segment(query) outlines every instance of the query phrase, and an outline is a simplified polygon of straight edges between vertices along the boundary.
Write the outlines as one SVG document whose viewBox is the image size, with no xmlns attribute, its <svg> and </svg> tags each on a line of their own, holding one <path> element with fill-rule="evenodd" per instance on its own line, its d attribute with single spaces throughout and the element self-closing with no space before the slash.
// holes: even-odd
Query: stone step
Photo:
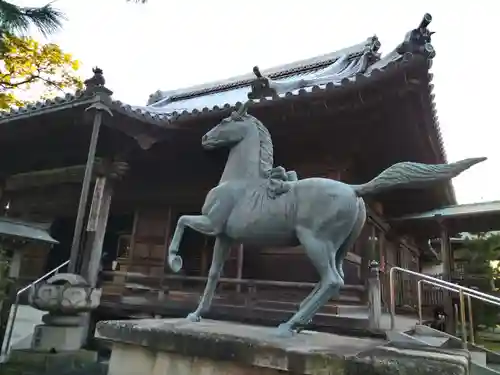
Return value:
<svg viewBox="0 0 500 375">
<path fill-rule="evenodd" d="M 343 316 L 359 315 L 368 316 L 368 314 L 369 310 L 367 305 L 363 304 L 355 304 L 351 305 L 343 304 L 337 304 L 338 315 Z"/>
<path fill-rule="evenodd" d="M 485 352 L 474 350 L 470 350 L 471 360 L 478 365 L 487 366 L 487 355 Z"/>
<path fill-rule="evenodd" d="M 500 374 L 500 364 L 498 363 L 488 363 L 488 367 L 497 372 Z"/>
<path fill-rule="evenodd" d="M 471 363 L 470 370 L 470 374 L 473 375 L 499 375 L 500 373 L 497 368 L 496 368 L 492 366 L 482 365 L 472 362 Z"/>
<path fill-rule="evenodd" d="M 398 347 L 433 347 L 453 353 L 464 352 L 461 339 L 440 331 L 435 330 L 429 327 L 417 325 L 413 331 L 404 333 L 395 331 L 387 332 L 387 338 L 391 345 Z M 468 343 L 468 351 L 470 358 L 470 375 L 500 375 L 500 357 L 497 353 L 489 351 L 483 348 Z"/>
<path fill-rule="evenodd" d="M 412 337 L 421 342 L 423 342 L 430 346 L 437 347 L 442 347 L 447 343 L 449 339 L 445 337 L 439 337 L 423 335 L 413 334 Z"/>
</svg>

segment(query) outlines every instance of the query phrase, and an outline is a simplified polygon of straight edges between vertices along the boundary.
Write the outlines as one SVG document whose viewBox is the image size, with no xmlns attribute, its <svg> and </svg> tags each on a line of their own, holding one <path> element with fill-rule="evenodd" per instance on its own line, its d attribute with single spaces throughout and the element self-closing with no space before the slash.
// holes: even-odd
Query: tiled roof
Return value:
<svg viewBox="0 0 500 375">
<path fill-rule="evenodd" d="M 23 118 L 35 116 L 39 114 L 58 111 L 83 106 L 87 106 L 95 102 L 100 100 L 95 94 L 88 94 L 83 91 L 78 91 L 73 94 L 67 94 L 63 96 L 36 102 L 19 108 L 12 108 L 10 111 L 0 112 L 0 123 L 6 122 Z M 111 109 L 119 113 L 150 123 L 161 125 L 169 122 L 171 116 L 163 112 L 156 112 L 150 109 L 148 110 L 141 109 L 145 107 L 134 107 L 117 100 L 113 100 L 108 104 Z"/>
<path fill-rule="evenodd" d="M 159 90 L 151 95 L 148 101 L 148 105 L 161 106 L 167 102 L 185 100 L 190 98 L 232 90 L 243 87 L 249 88 L 250 84 L 256 79 L 254 72 L 250 72 L 246 74 L 217 81 L 175 90 L 163 91 Z M 371 44 L 373 37 L 359 44 L 341 50 L 318 56 L 271 68 L 264 71 L 265 75 L 273 79 L 288 78 L 313 73 L 331 64 L 344 55 L 350 56 L 354 57 L 362 53 L 367 44 Z M 378 43 L 377 50 L 380 45 Z M 242 99 L 246 100 L 246 96 Z"/>
<path fill-rule="evenodd" d="M 288 85 L 290 89 L 277 93 L 281 97 L 293 95 L 297 95 L 299 90 L 293 90 L 293 83 L 300 81 L 304 82 L 322 74 L 333 66 L 333 71 L 327 73 L 322 81 L 312 84 L 304 84 L 300 88 L 310 92 L 313 88 L 324 88 L 329 82 L 336 86 L 341 85 L 341 80 L 337 79 L 338 74 L 343 72 L 335 68 L 336 63 L 344 62 L 340 68 L 352 67 L 357 65 L 361 68 L 357 71 L 345 69 L 343 77 L 351 77 L 362 70 L 369 75 L 368 64 L 376 62 L 379 58 L 378 51 L 380 44 L 376 37 L 372 37 L 361 43 L 345 49 L 324 55 L 272 68 L 262 72 L 264 76 L 274 83 L 280 85 Z M 255 72 L 259 68 L 254 68 L 254 72 L 244 75 L 184 89 L 163 92 L 159 91 L 150 96 L 148 108 L 153 108 L 167 112 L 174 116 L 189 113 L 195 111 L 205 112 L 232 107 L 237 103 L 244 103 L 252 92 L 252 85 L 257 79 Z M 273 99 L 279 99 L 276 95 Z"/>
<path fill-rule="evenodd" d="M 45 100 L 38 101 L 19 108 L 12 108 L 8 111 L 0 112 L 0 123 L 20 118 L 33 116 L 39 112 L 45 113 L 50 112 L 59 111 L 59 110 L 90 103 L 94 100 L 92 97 L 85 95 L 83 91 L 79 91 L 74 94 L 69 93 L 63 96 Z"/>
<path fill-rule="evenodd" d="M 21 220 L 13 219 L 5 217 L 0 217 L 0 236 L 4 236 L 15 237 L 21 238 L 29 240 L 45 242 L 52 244 L 57 244 L 58 241 L 51 237 L 48 232 L 49 226 L 38 223 L 34 223 Z"/>
<path fill-rule="evenodd" d="M 413 61 L 414 57 L 431 63 L 435 53 L 431 43 L 431 32 L 426 28 L 432 19 L 427 13 L 418 27 L 407 34 L 402 44 L 382 58 L 379 53 L 380 43 L 375 36 L 355 45 L 342 50 L 265 70 L 261 73 L 256 66 L 251 73 L 219 81 L 171 91 L 158 91 L 150 96 L 147 106 L 133 106 L 107 97 L 105 104 L 113 111 L 149 124 L 157 125 L 155 133 L 161 132 L 161 128 L 177 128 L 180 121 L 198 117 L 210 113 L 225 112 L 246 102 L 250 97 L 257 106 L 266 102 L 344 88 L 364 82 L 373 82 L 376 76 L 382 77 L 405 62 Z M 97 101 L 102 101 L 102 96 L 82 92 L 42 101 L 6 112 L 0 112 L 0 124 L 24 118 L 81 106 L 87 106 Z M 430 135 L 437 149 L 439 162 L 447 162 L 435 106 L 432 81 L 432 74 L 428 74 L 428 110 L 424 110 L 434 131 Z M 94 83 L 104 86 L 104 78 L 100 69 L 100 75 Z M 450 187 L 450 203 L 456 202 L 453 189 Z M 85 83 L 91 84 L 96 75 Z M 141 129 L 135 129 L 133 133 L 137 133 Z"/>
<path fill-rule="evenodd" d="M 172 123 L 205 113 L 223 111 L 240 105 L 252 97 L 255 103 L 305 95 L 312 92 L 326 91 L 355 84 L 380 72 L 388 71 L 415 55 L 422 55 L 431 60 L 434 54 L 427 28 L 428 22 L 419 29 L 414 30 L 408 34 L 406 40 L 392 52 L 381 58 L 378 52 L 380 44 L 376 37 L 369 38 L 363 42 L 345 49 L 324 55 L 284 65 L 263 71 L 261 75 L 257 67 L 252 73 L 212 83 L 199 85 L 191 88 L 154 93 L 150 98 L 149 104 L 145 106 L 133 106 L 116 100 L 106 103 L 112 110 L 142 121 L 168 128 Z M 7 112 L 0 113 L 0 123 L 30 116 L 88 104 L 100 99 L 79 91 L 74 95 L 69 94 L 63 97 L 41 101 Z"/>
<path fill-rule="evenodd" d="M 487 202 L 481 202 L 469 204 L 457 205 L 449 206 L 425 212 L 405 216 L 391 220 L 395 222 L 399 221 L 420 220 L 427 220 L 436 219 L 437 217 L 446 218 L 455 218 L 464 216 L 468 216 L 490 214 L 500 214 L 500 201 L 491 201 Z"/>
</svg>

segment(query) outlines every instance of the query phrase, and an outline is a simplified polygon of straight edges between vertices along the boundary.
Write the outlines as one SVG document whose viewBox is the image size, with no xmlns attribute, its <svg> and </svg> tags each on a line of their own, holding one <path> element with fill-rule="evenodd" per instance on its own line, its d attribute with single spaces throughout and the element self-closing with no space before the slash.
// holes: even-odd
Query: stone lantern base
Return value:
<svg viewBox="0 0 500 375">
<path fill-rule="evenodd" d="M 73 327 L 51 326 L 42 324 L 35 327 L 31 345 L 31 349 L 37 351 L 57 352 L 78 350 L 81 348 L 85 333 L 84 327 L 80 326 Z"/>
<path fill-rule="evenodd" d="M 36 325 L 31 345 L 31 350 L 42 352 L 66 352 L 79 350 L 86 337 L 88 326 L 88 314 L 99 305 L 101 292 L 99 289 L 91 288 L 82 276 L 70 274 L 58 274 L 47 280 L 47 282 L 34 289 L 30 295 L 30 302 L 32 306 L 40 310 L 49 312 L 42 319 L 44 324 Z"/>
</svg>

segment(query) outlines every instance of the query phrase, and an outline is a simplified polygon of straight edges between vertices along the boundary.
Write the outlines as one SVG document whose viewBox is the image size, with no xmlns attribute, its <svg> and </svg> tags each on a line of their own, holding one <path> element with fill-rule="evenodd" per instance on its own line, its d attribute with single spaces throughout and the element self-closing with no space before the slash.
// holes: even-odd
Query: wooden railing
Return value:
<svg viewBox="0 0 500 375">
<path fill-rule="evenodd" d="M 170 300 L 190 304 L 197 303 L 207 281 L 207 277 L 166 274 L 161 276 L 147 275 L 139 273 L 116 271 L 107 271 L 102 274 L 108 280 L 104 286 L 104 300 L 113 294 L 118 297 L 135 296 L 142 293 L 145 298 L 157 301 Z M 249 279 L 223 278 L 219 280 L 217 291 L 217 302 L 223 304 L 244 307 L 250 309 L 257 308 L 272 308 L 288 310 L 295 310 L 297 305 L 314 287 L 315 283 Z M 414 282 L 405 277 L 396 277 L 396 304 L 399 312 L 410 310 L 416 312 L 417 306 L 417 297 L 416 286 Z M 340 300 L 333 300 L 323 311 L 336 314 L 336 304 L 366 304 L 366 288 L 362 285 L 345 285 L 342 289 Z M 444 292 L 425 284 L 423 288 L 423 304 L 424 308 L 442 304 Z M 382 304 L 387 310 L 389 306 L 388 285 L 388 272 L 380 274 L 382 294 Z"/>
<path fill-rule="evenodd" d="M 110 298 L 113 294 L 120 297 L 135 296 L 142 290 L 145 298 L 154 301 L 177 301 L 181 304 L 192 304 L 197 303 L 207 281 L 206 277 L 165 274 L 161 277 L 127 272 L 114 271 L 106 271 L 101 274 L 106 280 L 103 285 L 103 300 Z M 248 279 L 220 278 L 218 285 L 217 299 L 213 302 L 227 306 L 242 307 L 249 309 L 266 309 L 295 310 L 300 302 L 314 287 L 315 283 Z M 360 285 L 345 285 L 342 289 L 341 303 L 362 303 L 362 297 L 365 292 L 365 287 Z M 338 310 L 334 301 L 321 310 L 326 313 L 336 314 Z M 135 283 L 136 292 L 133 291 Z"/>
<path fill-rule="evenodd" d="M 135 279 L 144 281 L 149 280 L 159 282 L 158 287 L 162 289 L 168 286 L 168 281 L 176 281 L 187 282 L 206 283 L 208 277 L 196 276 L 190 276 L 167 274 L 160 277 L 151 275 L 146 275 L 138 273 L 114 271 L 106 271 L 101 274 L 106 277 L 121 277 L 126 279 L 127 281 Z M 226 278 L 219 278 L 219 284 L 224 285 L 236 285 L 245 286 L 249 288 L 264 287 L 290 288 L 294 289 L 307 290 L 314 288 L 315 283 L 305 282 L 276 281 L 272 280 L 245 279 Z M 360 285 L 343 285 L 342 290 L 364 291 L 364 287 Z"/>
</svg>

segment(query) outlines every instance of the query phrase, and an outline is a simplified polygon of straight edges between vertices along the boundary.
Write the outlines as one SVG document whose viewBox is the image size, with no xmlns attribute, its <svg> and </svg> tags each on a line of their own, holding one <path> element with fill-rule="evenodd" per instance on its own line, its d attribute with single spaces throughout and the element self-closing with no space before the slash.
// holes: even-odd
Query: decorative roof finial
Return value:
<svg viewBox="0 0 500 375">
<path fill-rule="evenodd" d="M 114 93 L 105 87 L 105 80 L 103 74 L 103 70 L 98 67 L 94 67 L 92 70 L 94 74 L 92 77 L 84 81 L 85 87 L 86 85 L 85 92 L 87 94 L 95 94 L 102 93 L 110 96 Z"/>
<path fill-rule="evenodd" d="M 378 51 L 379 51 L 381 47 L 381 43 L 376 35 L 373 35 L 373 36 L 367 39 L 363 53 L 363 54 L 367 56 L 370 64 L 374 63 L 380 59 L 381 55 Z"/>
<path fill-rule="evenodd" d="M 423 18 L 418 27 L 407 34 L 404 42 L 398 47 L 397 52 L 401 54 L 408 53 L 420 54 L 425 56 L 429 59 L 435 58 L 435 51 L 431 43 L 431 36 L 436 32 L 432 32 L 427 28 L 432 20 L 432 16 L 428 13 L 426 13 Z"/>
<path fill-rule="evenodd" d="M 276 91 L 270 87 L 269 77 L 262 75 L 258 66 L 253 66 L 253 72 L 256 77 L 251 83 L 251 92 L 247 94 L 248 99 L 252 100 L 253 99 L 258 99 L 269 96 L 276 96 Z"/>
</svg>

